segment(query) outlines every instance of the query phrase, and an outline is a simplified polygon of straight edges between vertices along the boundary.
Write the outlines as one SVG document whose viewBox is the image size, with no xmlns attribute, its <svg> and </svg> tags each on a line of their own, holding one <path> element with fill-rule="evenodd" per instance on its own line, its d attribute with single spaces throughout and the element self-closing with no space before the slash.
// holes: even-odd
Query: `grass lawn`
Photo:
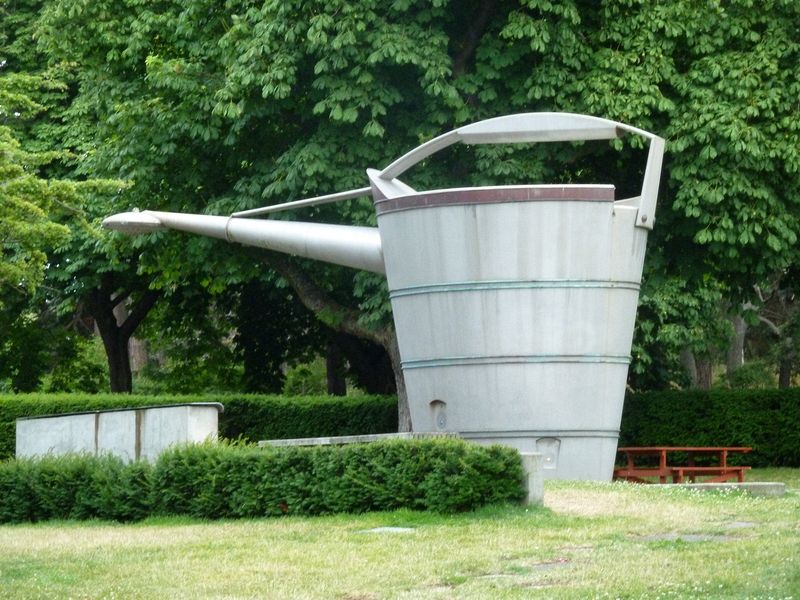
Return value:
<svg viewBox="0 0 800 600">
<path fill-rule="evenodd" d="M 612 484 L 547 482 L 545 508 L 493 507 L 465 515 L 447 516 L 403 511 L 365 515 L 210 522 L 159 518 L 132 525 L 64 522 L 0 527 L 0 598 L 320 598 L 341 600 L 479 598 L 800 598 L 800 469 L 753 470 L 747 480 L 785 481 L 791 490 L 782 498 L 763 498 L 734 493 L 711 493 L 619 483 Z"/>
</svg>

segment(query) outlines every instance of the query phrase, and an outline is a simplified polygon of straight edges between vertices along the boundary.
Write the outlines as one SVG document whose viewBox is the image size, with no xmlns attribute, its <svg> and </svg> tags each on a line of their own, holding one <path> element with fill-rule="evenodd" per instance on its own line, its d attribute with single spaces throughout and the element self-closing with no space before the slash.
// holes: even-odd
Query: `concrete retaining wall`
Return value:
<svg viewBox="0 0 800 600">
<path fill-rule="evenodd" d="M 218 416 L 224 405 L 217 403 L 188 403 L 184 404 L 133 408 L 16 419 L 16 454 L 17 458 L 69 453 L 112 454 L 129 461 L 141 459 L 152 461 L 169 446 L 178 443 L 202 442 L 208 439 L 216 439 L 218 432 Z"/>
</svg>

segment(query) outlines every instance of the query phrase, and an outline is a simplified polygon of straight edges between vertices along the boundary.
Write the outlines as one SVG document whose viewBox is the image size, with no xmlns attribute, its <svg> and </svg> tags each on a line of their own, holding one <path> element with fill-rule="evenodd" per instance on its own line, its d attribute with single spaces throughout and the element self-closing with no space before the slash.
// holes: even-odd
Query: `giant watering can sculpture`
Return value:
<svg viewBox="0 0 800 600">
<path fill-rule="evenodd" d="M 459 128 L 421 145 L 380 171 L 368 169 L 369 187 L 237 213 L 227 217 L 146 211 L 115 215 L 105 220 L 105 227 L 135 233 L 170 228 L 386 274 L 414 431 L 450 431 L 480 443 L 499 443 L 544 454 L 546 478 L 610 480 L 614 463 L 647 235 L 653 224 L 664 146 L 663 138 L 618 122 L 578 114 L 532 113 L 493 118 Z M 612 185 L 521 185 L 416 191 L 398 179 L 408 168 L 453 143 L 479 144 L 610 139 L 629 133 L 645 137 L 650 143 L 641 196 L 615 201 Z M 259 214 L 362 196 L 372 193 L 379 228 L 247 219 Z"/>
</svg>

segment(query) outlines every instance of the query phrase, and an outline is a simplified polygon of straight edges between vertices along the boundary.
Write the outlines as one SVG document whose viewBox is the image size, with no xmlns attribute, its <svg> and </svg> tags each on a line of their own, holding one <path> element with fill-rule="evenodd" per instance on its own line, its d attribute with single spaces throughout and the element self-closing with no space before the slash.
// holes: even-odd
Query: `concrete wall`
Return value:
<svg viewBox="0 0 800 600">
<path fill-rule="evenodd" d="M 218 414 L 224 409 L 220 403 L 193 403 L 186 404 L 137 408 L 18 419 L 16 423 L 16 454 L 17 458 L 70 453 L 113 454 L 127 461 L 140 459 L 154 461 L 161 452 L 173 444 L 199 442 L 216 438 L 218 431 Z"/>
</svg>

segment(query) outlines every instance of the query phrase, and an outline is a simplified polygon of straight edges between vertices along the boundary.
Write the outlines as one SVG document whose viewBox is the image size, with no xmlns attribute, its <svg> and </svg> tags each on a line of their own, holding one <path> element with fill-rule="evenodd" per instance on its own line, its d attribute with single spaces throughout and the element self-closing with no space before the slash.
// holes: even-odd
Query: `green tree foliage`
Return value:
<svg viewBox="0 0 800 600">
<path fill-rule="evenodd" d="M 14 310 L 20 308 L 20 302 L 10 304 L 15 314 L 9 314 L 5 309 L 2 314 L 3 334 L 0 343 L 0 382 L 7 381 L 10 389 L 17 392 L 30 392 L 37 389 L 45 372 L 51 367 L 49 337 L 39 326 L 37 315 L 26 309 L 23 304 L 21 311 Z"/>
<path fill-rule="evenodd" d="M 285 378 L 283 370 L 284 365 L 295 363 L 303 359 L 310 360 L 324 345 L 324 335 L 320 322 L 295 299 L 287 289 L 254 280 L 242 286 L 238 295 L 238 304 L 235 317 L 237 350 L 241 355 L 244 368 L 244 387 L 248 392 L 277 393 L 282 392 Z M 323 393 L 327 390 L 315 390 L 314 393 Z"/>
<path fill-rule="evenodd" d="M 0 390 L 12 390 L 16 392 L 32 392 L 43 388 L 48 391 L 69 391 L 95 393 L 106 390 L 108 386 L 108 376 L 104 354 L 98 356 L 94 341 L 88 334 L 51 310 L 41 305 L 45 300 L 38 293 L 33 299 L 17 296 L 9 298 L 0 311 Z"/>
<path fill-rule="evenodd" d="M 660 110 L 665 118 L 655 129 L 668 137 L 666 171 L 669 199 L 662 202 L 647 261 L 658 281 L 648 280 L 643 289 L 637 342 L 652 353 L 671 354 L 672 360 L 657 361 L 662 365 L 678 363 L 676 341 L 688 334 L 684 348 L 709 357 L 726 345 L 722 318 L 742 304 L 761 305 L 753 286 L 767 286 L 797 262 L 798 208 L 798 122 L 798 64 L 800 41 L 796 24 L 800 15 L 796 2 L 755 3 L 743 1 L 609 4 L 604 10 L 606 21 L 600 37 L 616 44 L 597 55 L 606 67 L 606 92 L 597 96 L 595 105 L 603 113 L 604 105 L 623 116 L 631 94 L 617 94 L 618 89 L 638 90 L 642 101 Z M 633 372 L 654 375 L 648 363 L 656 354 L 644 354 L 645 361 L 633 364 Z"/>
<path fill-rule="evenodd" d="M 729 321 L 725 318 L 725 298 L 726 288 L 718 281 L 708 276 L 691 287 L 681 276 L 664 276 L 663 272 L 653 269 L 646 274 L 638 311 L 629 381 L 634 389 L 663 389 L 677 384 L 687 386 L 697 383 L 689 380 L 688 369 L 679 361 L 682 353 L 685 361 L 697 358 L 709 361 L 716 359 L 726 350 L 731 333 Z"/>
<path fill-rule="evenodd" d="M 69 230 L 58 217 L 77 211 L 82 200 L 74 182 L 50 179 L 46 171 L 53 163 L 65 160 L 69 155 L 59 149 L 37 145 L 33 131 L 48 119 L 47 111 L 52 108 L 53 99 L 63 95 L 66 86 L 56 73 L 25 59 L 35 54 L 31 52 L 31 36 L 35 24 L 33 7 L 27 2 L 13 3 L 1 2 L 0 7 L 0 249 L 0 299 L 12 290 L 26 294 L 34 292 L 43 279 L 48 250 L 61 246 L 69 238 Z"/>
<path fill-rule="evenodd" d="M 200 286 L 188 283 L 172 291 L 165 301 L 159 302 L 149 314 L 141 330 L 141 335 L 148 340 L 148 348 L 153 358 L 145 370 L 145 381 L 139 381 L 135 387 L 138 392 L 156 393 L 231 392 L 243 390 L 241 368 L 236 359 L 231 330 L 232 305 L 236 293 L 213 295 Z"/>
<path fill-rule="evenodd" d="M 626 122 L 668 137 L 664 192 L 651 245 L 661 288 L 645 287 L 644 303 L 655 307 L 681 289 L 702 304 L 709 289 L 722 289 L 734 306 L 746 299 L 752 286 L 797 262 L 798 208 L 798 70 L 800 63 L 800 5 L 792 0 L 710 2 L 609 2 L 529 0 L 403 1 L 389 3 L 292 0 L 175 1 L 146 6 L 135 0 L 76 3 L 70 0 L 47 0 L 35 31 L 52 64 L 76 64 L 75 97 L 65 117 L 83 159 L 80 172 L 134 181 L 134 185 L 113 210 L 141 207 L 222 214 L 259 205 L 364 185 L 364 167 L 378 167 L 437 134 L 472 120 L 518 111 L 559 110 L 589 113 Z M 621 197 L 637 194 L 643 160 L 641 148 L 620 141 L 613 151 L 597 144 L 456 149 L 409 175 L 416 186 L 551 181 L 615 182 Z M 152 273 L 149 284 L 166 294 L 187 279 L 215 292 L 256 278 L 258 267 L 249 255 L 206 239 L 157 235 L 136 243 L 140 271 Z M 342 276 L 339 269 L 266 258 L 297 290 L 330 293 L 339 304 L 316 303 L 315 312 L 332 325 L 365 335 L 385 329 L 385 292 L 375 275 Z M 704 310 L 677 311 L 674 307 L 656 318 L 651 330 L 699 331 L 713 345 L 717 327 Z M 302 212 L 299 217 L 370 225 L 375 219 L 368 201 L 352 201 Z M 346 310 L 341 301 L 355 292 L 361 313 Z M 101 272 L 106 254 L 88 269 Z M 390 347 L 385 332 L 372 337 Z"/>
<path fill-rule="evenodd" d="M 84 137 L 81 128 L 66 128 L 63 113 L 70 103 L 73 62 L 50 64 L 36 46 L 36 19 L 43 3 L 39 0 L 0 2 L 0 247 L 0 303 L 13 304 L 12 309 L 0 311 L 0 328 L 5 334 L 1 340 L 0 377 L 8 377 L 14 390 L 30 390 L 38 386 L 46 372 L 59 368 L 54 381 L 64 388 L 97 389 L 96 368 L 79 360 L 83 353 L 85 329 L 71 327 L 80 320 L 67 313 L 81 302 L 68 294 L 86 282 L 76 283 L 71 272 L 100 244 L 101 235 L 92 225 L 92 207 L 105 215 L 104 201 L 125 187 L 120 181 L 94 178 L 89 174 L 76 177 L 75 166 L 79 161 L 73 141 Z M 76 369 L 84 369 L 84 375 L 70 379 L 66 373 Z"/>
<path fill-rule="evenodd" d="M 75 204 L 78 196 L 74 185 L 69 182 L 44 180 L 37 175 L 37 168 L 57 157 L 56 153 L 32 153 L 24 150 L 9 123 L 37 113 L 44 108 L 25 95 L 25 89 L 44 83 L 36 78 L 5 73 L 0 64 L 0 249 L 0 285 L 4 294 L 9 288 L 25 293 L 34 292 L 43 279 L 47 257 L 45 249 L 62 245 L 69 237 L 69 228 L 52 220 L 51 213 L 61 206 Z"/>
</svg>

